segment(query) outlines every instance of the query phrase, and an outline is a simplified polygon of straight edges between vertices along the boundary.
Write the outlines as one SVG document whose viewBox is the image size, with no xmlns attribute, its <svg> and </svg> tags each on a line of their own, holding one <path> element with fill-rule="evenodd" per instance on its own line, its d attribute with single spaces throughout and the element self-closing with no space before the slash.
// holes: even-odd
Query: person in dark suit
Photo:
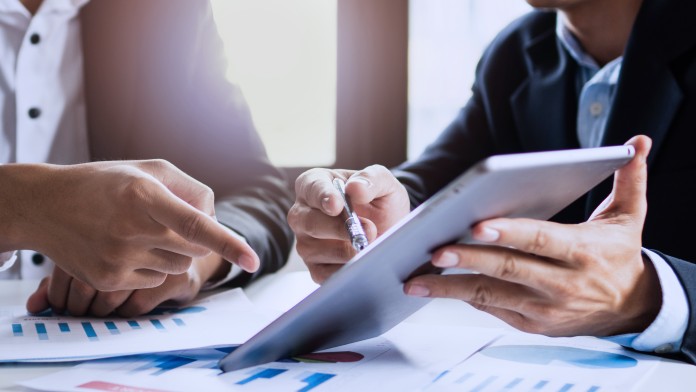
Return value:
<svg viewBox="0 0 696 392">
<path fill-rule="evenodd" d="M 297 200 L 287 217 L 298 238 L 297 248 L 317 282 L 325 279 L 354 254 L 339 220 L 340 201 L 329 180 L 336 176 L 348 179 L 347 190 L 369 236 L 373 239 L 476 162 L 490 155 L 623 144 L 627 140 L 636 147 L 637 157 L 610 181 L 603 183 L 548 222 L 520 219 L 495 219 L 477 224 L 473 229 L 474 238 L 491 245 L 452 245 L 434 252 L 432 263 L 440 267 L 461 267 L 479 271 L 479 275 L 444 276 L 424 275 L 406 282 L 404 289 L 407 295 L 458 298 L 523 330 L 555 336 L 591 335 L 606 337 L 635 349 L 696 360 L 696 264 L 696 250 L 691 244 L 691 227 L 696 218 L 696 155 L 691 150 L 696 143 L 696 31 L 690 17 L 696 14 L 696 3 L 676 0 L 528 0 L 537 9 L 504 29 L 486 50 L 477 69 L 472 98 L 438 139 L 417 159 L 390 171 L 376 165 L 360 171 L 313 169 L 297 179 Z"/>
<path fill-rule="evenodd" d="M 283 176 L 269 161 L 240 90 L 225 79 L 226 61 L 208 0 L 167 1 L 109 0 L 61 2 L 18 0 L 4 16 L 14 23 L 0 24 L 9 40 L 17 36 L 17 62 L 25 65 L 15 76 L 8 70 L 7 79 L 15 78 L 22 94 L 13 101 L 20 108 L 28 95 L 44 105 L 25 112 L 18 109 L 17 123 L 5 127 L 4 132 L 36 125 L 55 133 L 45 155 L 34 159 L 50 163 L 22 162 L 26 154 L 19 135 L 17 149 L 0 168 L 2 212 L 0 252 L 32 248 L 56 263 L 52 276 L 44 280 L 27 305 L 31 312 L 49 307 L 76 315 L 86 314 L 105 315 L 115 312 L 127 316 L 146 312 L 165 300 L 191 300 L 201 288 L 219 284 L 242 285 L 263 274 L 278 270 L 285 262 L 294 238 L 284 219 L 292 201 Z M 45 91 L 24 87 L 24 69 L 49 69 L 30 77 L 46 80 Z M 85 140 L 86 157 L 73 147 Z M 85 137 L 69 136 L 77 128 L 84 128 Z M 0 89 L 0 98 L 11 97 L 12 91 Z M 63 63 L 54 75 L 50 66 Z M 78 151 L 69 162 L 66 152 Z M 19 35 L 13 27 L 26 25 Z M 42 94 L 55 98 L 41 100 Z"/>
</svg>

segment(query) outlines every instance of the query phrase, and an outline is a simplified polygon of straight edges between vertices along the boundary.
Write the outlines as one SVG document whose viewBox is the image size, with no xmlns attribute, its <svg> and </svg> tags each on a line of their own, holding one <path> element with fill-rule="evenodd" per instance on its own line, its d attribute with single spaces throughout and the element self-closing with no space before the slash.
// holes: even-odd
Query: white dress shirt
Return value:
<svg viewBox="0 0 696 392">
<path fill-rule="evenodd" d="M 618 58 L 601 67 L 584 50 L 581 45 L 566 26 L 563 16 L 559 12 L 556 33 L 562 44 L 579 65 L 577 86 L 580 93 L 577 123 L 578 139 L 582 147 L 599 147 L 603 138 L 614 98 L 623 63 L 623 57 Z M 679 350 L 688 325 L 689 315 L 689 308 L 686 294 L 676 274 L 665 260 L 657 254 L 644 248 L 643 253 L 650 259 L 654 266 L 660 282 L 662 295 L 662 307 L 652 324 L 640 334 L 628 334 L 610 337 L 609 340 L 642 351 L 653 351 L 659 353 L 675 352 Z"/>
<path fill-rule="evenodd" d="M 0 0 L 0 164 L 15 163 L 42 163 L 71 164 L 89 161 L 85 107 L 82 43 L 78 10 L 90 0 L 45 0 L 34 16 L 17 0 Z M 13 263 L 13 252 L 0 255 L 0 279 L 42 278 L 52 270 L 52 262 L 45 257 L 32 251 L 19 251 L 17 259 L 21 262 Z"/>
<path fill-rule="evenodd" d="M 45 0 L 33 17 L 18 0 L 0 0 L 0 133 L 0 164 L 15 163 L 38 163 L 71 164 L 86 162 L 90 160 L 87 133 L 82 41 L 79 14 L 80 8 L 90 0 Z M 16 252 L 0 253 L 0 279 L 40 279 L 50 274 L 54 264 L 48 257 L 30 250 Z M 203 289 L 211 289 L 222 285 L 241 273 L 241 268 L 233 264 L 227 276 L 216 282 L 207 282 Z M 242 236 L 230 230 L 236 236 L 245 241 Z"/>
</svg>

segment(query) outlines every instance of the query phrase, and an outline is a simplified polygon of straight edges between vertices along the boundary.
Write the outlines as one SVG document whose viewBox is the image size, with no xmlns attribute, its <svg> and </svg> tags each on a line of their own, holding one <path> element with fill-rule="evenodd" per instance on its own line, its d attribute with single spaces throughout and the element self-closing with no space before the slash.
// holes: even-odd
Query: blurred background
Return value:
<svg viewBox="0 0 696 392">
<path fill-rule="evenodd" d="M 476 64 L 485 47 L 504 26 L 531 9 L 523 0 L 213 0 L 213 10 L 229 61 L 228 78 L 241 87 L 251 107 L 255 123 L 275 164 L 287 168 L 291 175 L 314 166 L 357 168 L 376 163 L 392 166 L 418 155 L 454 117 L 469 97 Z"/>
</svg>

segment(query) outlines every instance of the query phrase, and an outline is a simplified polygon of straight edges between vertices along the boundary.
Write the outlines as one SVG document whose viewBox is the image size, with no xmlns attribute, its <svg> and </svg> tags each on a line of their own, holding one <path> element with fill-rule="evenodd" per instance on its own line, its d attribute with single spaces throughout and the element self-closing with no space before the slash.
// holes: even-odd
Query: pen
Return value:
<svg viewBox="0 0 696 392">
<path fill-rule="evenodd" d="M 344 181 L 338 178 L 334 178 L 333 184 L 340 194 L 343 199 L 344 205 L 343 213 L 342 214 L 345 220 L 345 226 L 348 232 L 353 248 L 358 252 L 363 250 L 368 244 L 366 235 L 357 215 L 352 209 L 348 196 L 345 193 L 345 185 Z"/>
</svg>

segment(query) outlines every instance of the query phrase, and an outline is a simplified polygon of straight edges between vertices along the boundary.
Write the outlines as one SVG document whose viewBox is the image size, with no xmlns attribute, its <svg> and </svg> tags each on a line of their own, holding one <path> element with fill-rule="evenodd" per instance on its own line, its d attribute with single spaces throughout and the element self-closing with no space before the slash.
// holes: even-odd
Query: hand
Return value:
<svg viewBox="0 0 696 392">
<path fill-rule="evenodd" d="M 34 249 L 47 255 L 68 274 L 98 290 L 108 291 L 155 287 L 163 283 L 169 274 L 182 274 L 188 270 L 194 257 L 205 257 L 212 251 L 250 271 L 257 270 L 259 263 L 258 258 L 249 245 L 214 220 L 214 198 L 211 189 L 188 176 L 165 160 L 124 162 L 104 162 L 65 166 L 41 165 L 20 165 L 13 169 L 30 171 L 30 175 L 15 175 L 13 207 L 18 216 L 13 232 L 21 234 L 13 249 Z"/>
<path fill-rule="evenodd" d="M 149 289 L 129 290 L 105 292 L 96 290 L 87 284 L 72 277 L 56 266 L 52 275 L 42 280 L 38 288 L 29 298 L 27 302 L 27 310 L 31 313 L 39 313 L 50 308 L 55 312 L 60 314 L 65 312 L 76 317 L 88 315 L 99 317 L 105 317 L 114 313 L 121 317 L 133 317 L 147 313 L 167 300 L 182 304 L 188 303 L 196 297 L 205 281 L 222 279 L 229 270 L 229 263 L 225 262 L 219 255 L 213 253 L 205 258 L 195 259 L 190 269 L 182 274 L 168 276 L 162 285 Z"/>
<path fill-rule="evenodd" d="M 331 181 L 336 177 L 346 180 L 346 194 L 350 199 L 353 208 L 360 219 L 369 241 L 372 241 L 393 225 L 410 211 L 410 202 L 405 189 L 387 168 L 376 165 L 366 168 L 362 171 L 313 169 L 302 174 L 296 181 L 296 201 L 288 213 L 288 223 L 297 236 L 297 251 L 307 265 L 314 281 L 320 284 L 356 254 L 340 216 L 343 209 L 343 200 Z"/>
<path fill-rule="evenodd" d="M 661 306 L 661 291 L 658 278 L 651 262 L 643 259 L 641 252 L 641 235 L 647 209 L 646 195 L 647 183 L 646 159 L 652 142 L 646 136 L 638 136 L 629 141 L 636 147 L 636 158 L 616 173 L 612 193 L 587 222 L 575 226 L 525 219 L 494 219 L 480 223 L 473 228 L 473 238 L 491 245 L 457 245 L 444 247 L 434 254 L 432 262 L 437 267 L 459 267 L 477 271 L 480 275 L 419 276 L 406 283 L 405 292 L 412 295 L 460 299 L 503 320 L 521 330 L 553 336 L 589 335 L 602 336 L 642 331 L 654 320 Z"/>
</svg>

